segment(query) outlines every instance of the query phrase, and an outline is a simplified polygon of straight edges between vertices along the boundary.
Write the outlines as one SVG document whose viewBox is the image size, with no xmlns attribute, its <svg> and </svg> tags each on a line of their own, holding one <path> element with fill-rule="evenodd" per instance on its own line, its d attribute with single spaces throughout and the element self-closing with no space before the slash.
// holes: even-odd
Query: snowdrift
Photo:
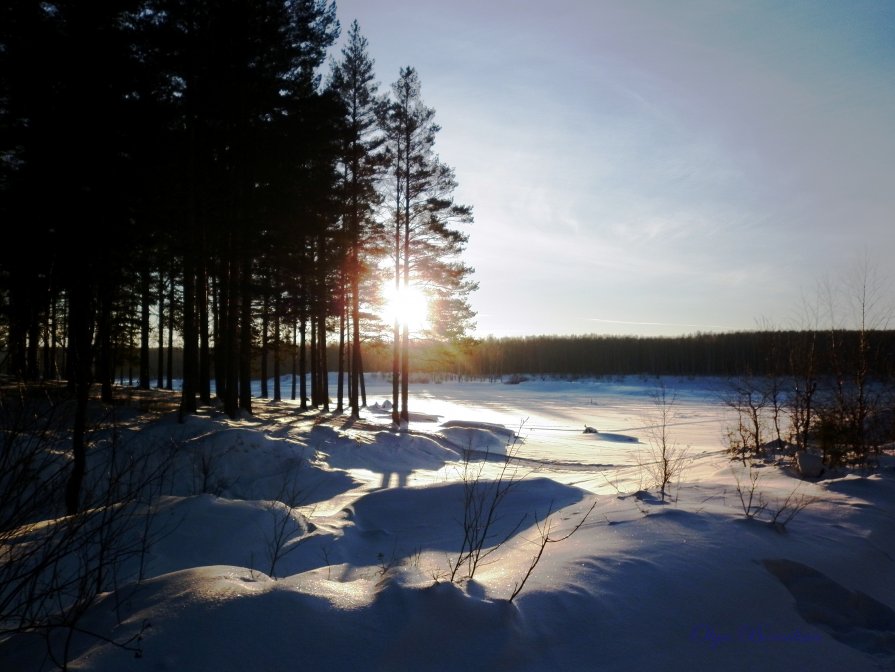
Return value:
<svg viewBox="0 0 895 672">
<path fill-rule="evenodd" d="M 895 667 L 895 517 L 895 471 L 888 456 L 874 472 L 834 474 L 820 480 L 799 480 L 785 463 L 760 463 L 751 472 L 712 443 L 725 419 L 712 393 L 688 387 L 683 403 L 684 421 L 672 428 L 679 443 L 691 445 L 692 460 L 664 503 L 646 477 L 641 458 L 650 438 L 640 413 L 649 389 L 637 397 L 629 380 L 622 393 L 549 381 L 541 392 L 566 399 L 555 415 L 541 403 L 536 429 L 520 433 L 517 413 L 537 382 L 513 385 L 503 408 L 481 404 L 484 388 L 469 386 L 470 404 L 462 408 L 460 385 L 446 392 L 454 397 L 441 409 L 420 394 L 426 420 L 397 433 L 373 410 L 359 423 L 298 412 L 288 404 L 259 404 L 258 418 L 234 421 L 208 410 L 180 425 L 173 416 L 142 418 L 125 430 L 127 451 L 168 451 L 172 473 L 152 507 L 150 542 L 142 556 L 122 565 L 114 586 L 101 593 L 73 631 L 10 635 L 0 640 L 0 670 L 49 670 L 66 648 L 70 669 L 90 671 L 159 670 L 624 670 L 877 670 Z M 741 494 L 755 472 L 757 494 L 770 512 L 801 495 L 808 504 L 784 525 L 771 525 L 767 514 L 745 516 Z M 450 578 L 465 543 L 485 522 L 483 559 L 470 579 L 466 563 Z M 595 399 L 609 440 L 580 432 L 594 414 Z M 470 501 L 497 504 L 469 525 Z M 510 600 L 522 580 L 525 588 Z"/>
</svg>

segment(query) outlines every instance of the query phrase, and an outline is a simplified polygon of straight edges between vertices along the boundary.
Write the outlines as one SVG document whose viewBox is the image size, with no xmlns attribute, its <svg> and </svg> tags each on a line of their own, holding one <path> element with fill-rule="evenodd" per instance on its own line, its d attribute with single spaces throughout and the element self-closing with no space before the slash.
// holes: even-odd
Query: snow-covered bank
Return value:
<svg viewBox="0 0 895 672">
<path fill-rule="evenodd" d="M 426 418 L 401 435 L 389 431 L 387 418 L 371 409 L 357 422 L 296 412 L 294 404 L 257 401 L 257 418 L 235 421 L 208 410 L 180 425 L 170 415 L 127 429 L 129 451 L 174 445 L 174 476 L 166 484 L 152 523 L 157 531 L 143 561 L 144 581 L 135 583 L 136 564 L 122 568 L 119 591 L 104 593 L 79 625 L 121 643 L 142 632 L 141 655 L 82 633 L 72 639 L 71 670 L 606 670 L 627 669 L 700 670 L 875 670 L 895 667 L 895 475 L 888 457 L 873 474 L 842 474 L 815 482 L 797 480 L 785 466 L 761 463 L 750 470 L 724 454 L 721 438 L 726 418 L 711 385 L 680 381 L 672 436 L 692 457 L 664 505 L 650 482 L 646 461 L 650 444 L 651 384 L 539 381 L 509 387 L 475 383 L 416 386 L 411 402 Z M 477 567 L 473 580 L 450 581 L 451 568 L 465 542 L 464 513 L 471 483 L 486 488 L 501 476 L 512 484 L 501 499 L 484 550 L 506 540 Z M 18 635 L 0 644 L 0 670 L 51 670 L 42 638 Z M 592 505 L 594 509 L 573 537 L 548 545 L 520 595 L 508 601 L 530 566 L 545 532 L 558 539 L 575 528 Z M 807 504 L 784 528 L 767 524 L 772 514 L 798 500 Z M 766 512 L 747 520 L 740 495 L 752 485 Z M 386 399 L 373 386 L 370 404 Z"/>
</svg>

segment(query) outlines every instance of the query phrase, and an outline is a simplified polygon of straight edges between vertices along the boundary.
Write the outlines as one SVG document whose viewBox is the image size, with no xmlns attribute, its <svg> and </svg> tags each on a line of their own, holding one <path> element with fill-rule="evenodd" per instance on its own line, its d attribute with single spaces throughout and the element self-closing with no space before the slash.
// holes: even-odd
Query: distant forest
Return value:
<svg viewBox="0 0 895 672">
<path fill-rule="evenodd" d="M 457 341 L 414 340 L 409 350 L 410 365 L 417 379 L 432 380 L 442 375 L 511 382 L 525 376 L 590 377 L 626 375 L 715 376 L 735 378 L 745 376 L 784 376 L 804 373 L 804 353 L 813 353 L 816 375 L 830 376 L 851 365 L 863 342 L 867 355 L 867 375 L 878 380 L 887 380 L 895 376 L 895 331 L 862 331 L 760 331 L 696 334 L 672 337 L 587 335 L 583 336 L 543 336 L 472 339 Z M 370 373 L 388 374 L 391 370 L 393 353 L 389 342 L 382 340 L 363 343 L 363 358 Z M 122 358 L 115 377 L 123 384 L 138 383 L 139 355 L 134 352 Z M 182 348 L 173 348 L 170 369 L 156 367 L 158 350 L 153 348 L 150 369 L 154 381 L 160 371 L 178 380 L 182 374 Z M 299 375 L 297 349 L 288 345 L 279 353 L 282 376 Z M 264 367 L 260 352 L 256 350 L 252 365 L 252 376 L 257 379 L 274 371 L 270 361 Z M 340 346 L 330 345 L 327 357 L 337 361 Z M 164 378 L 159 380 L 158 387 L 167 386 Z M 266 357 L 271 361 L 275 354 L 267 351 Z"/>
<path fill-rule="evenodd" d="M 720 333 L 703 333 L 674 337 L 613 336 L 540 336 L 517 338 L 485 339 L 464 353 L 457 353 L 458 361 L 476 376 L 492 376 L 523 374 L 592 375 L 596 376 L 640 374 L 657 375 L 701 376 L 783 375 L 803 372 L 805 358 L 810 356 L 818 374 L 831 374 L 848 367 L 859 354 L 873 375 L 889 377 L 895 365 L 895 331 L 840 331 L 759 331 Z M 430 362 L 437 365 L 437 356 L 434 352 Z"/>
</svg>

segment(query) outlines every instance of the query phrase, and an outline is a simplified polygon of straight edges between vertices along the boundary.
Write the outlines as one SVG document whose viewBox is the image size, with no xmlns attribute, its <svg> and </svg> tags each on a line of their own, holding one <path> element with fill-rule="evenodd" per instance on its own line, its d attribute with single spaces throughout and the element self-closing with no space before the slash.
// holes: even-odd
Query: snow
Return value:
<svg viewBox="0 0 895 672">
<path fill-rule="evenodd" d="M 130 450 L 172 450 L 175 470 L 159 500 L 141 582 L 137 566 L 124 568 L 117 593 L 104 593 L 83 620 L 84 627 L 120 642 L 141 633 L 142 657 L 87 634 L 73 637 L 70 669 L 94 672 L 129 670 L 641 670 L 895 670 L 895 474 L 889 457 L 875 473 L 831 473 L 820 479 L 799 480 L 789 464 L 761 463 L 753 468 L 757 490 L 773 512 L 793 493 L 811 503 L 782 529 L 745 516 L 736 490 L 749 485 L 749 469 L 725 454 L 722 438 L 731 419 L 717 396 L 723 380 L 665 380 L 676 396 L 670 436 L 691 458 L 664 504 L 646 474 L 656 415 L 653 379 L 581 381 L 529 380 L 513 386 L 475 382 L 412 385 L 413 416 L 407 432 L 394 432 L 386 408 L 391 389 L 383 379 L 368 381 L 369 408 L 358 421 L 299 411 L 292 403 L 255 400 L 257 416 L 234 421 L 208 408 L 179 425 L 174 414 L 127 426 Z M 464 543 L 464 503 L 472 493 L 486 497 L 503 492 L 485 547 L 488 554 L 471 580 L 450 581 L 450 569 Z M 0 670 L 52 670 L 41 638 L 21 635 L 0 642 Z M 548 545 L 520 594 L 509 602 L 547 531 L 555 540 L 571 532 L 592 506 L 593 510 L 572 537 Z"/>
</svg>

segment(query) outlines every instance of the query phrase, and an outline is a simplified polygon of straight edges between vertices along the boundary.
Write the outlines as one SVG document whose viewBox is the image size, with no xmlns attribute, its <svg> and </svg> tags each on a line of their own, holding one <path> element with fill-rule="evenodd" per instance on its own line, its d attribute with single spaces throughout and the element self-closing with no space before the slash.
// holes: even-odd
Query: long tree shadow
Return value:
<svg viewBox="0 0 895 672">
<path fill-rule="evenodd" d="M 763 566 L 781 582 L 795 598 L 796 609 L 805 621 L 822 629 L 835 639 L 851 647 L 888 661 L 895 659 L 895 610 L 860 591 L 852 591 L 811 567 L 797 562 L 785 559 L 766 559 Z"/>
</svg>

